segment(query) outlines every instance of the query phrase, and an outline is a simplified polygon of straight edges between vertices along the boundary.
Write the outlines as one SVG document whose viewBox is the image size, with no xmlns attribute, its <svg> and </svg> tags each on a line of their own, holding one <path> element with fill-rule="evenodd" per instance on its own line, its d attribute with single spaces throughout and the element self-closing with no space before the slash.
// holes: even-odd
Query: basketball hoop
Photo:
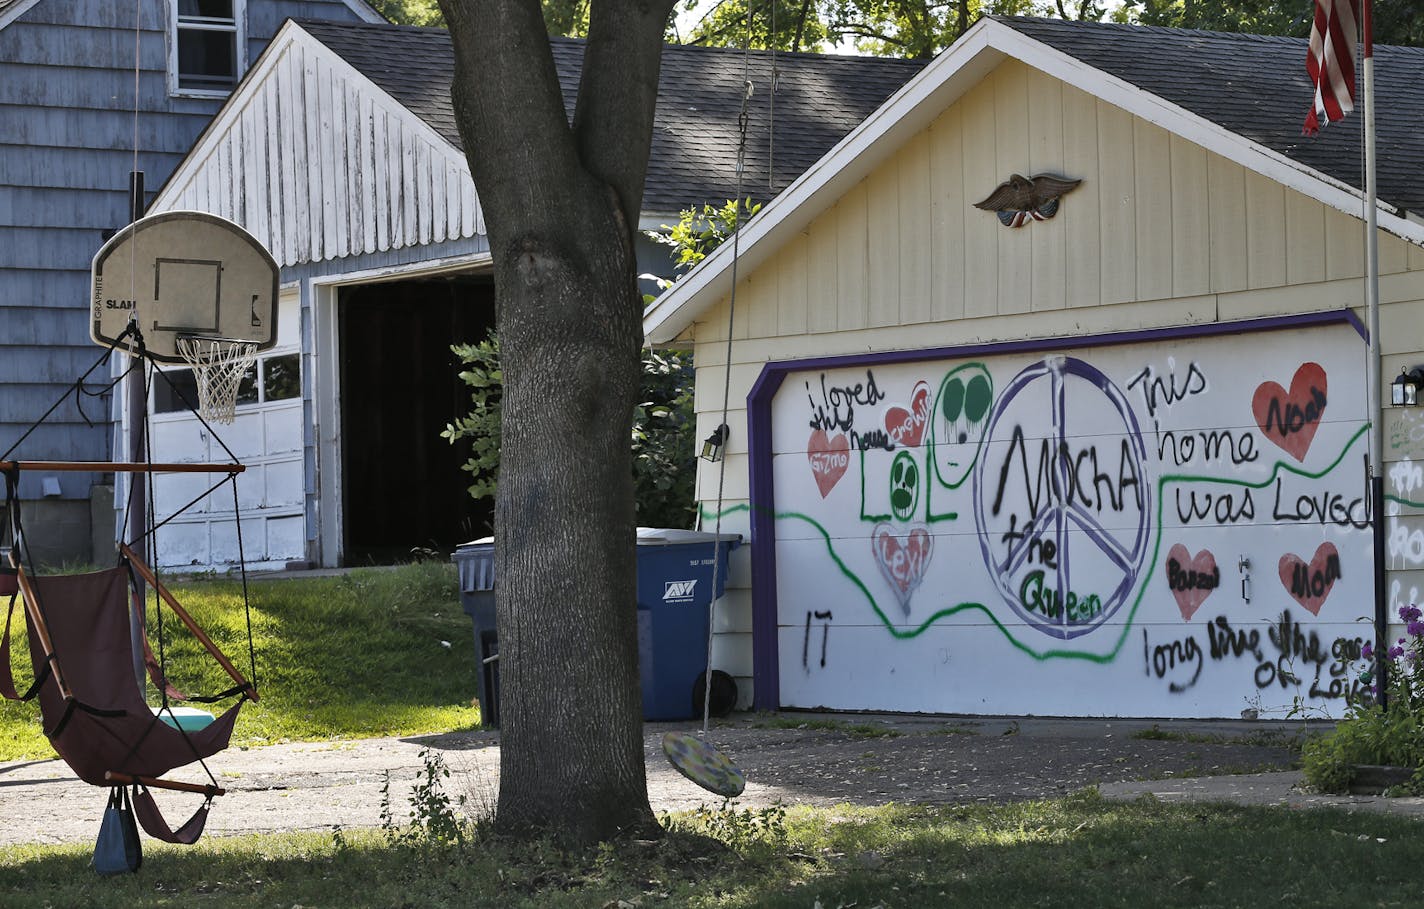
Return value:
<svg viewBox="0 0 1424 909">
<path fill-rule="evenodd" d="M 236 401 L 243 378 L 255 361 L 259 346 L 258 341 L 180 334 L 175 339 L 175 349 L 192 368 L 197 382 L 199 401 L 199 414 L 208 421 L 230 424 L 234 421 Z"/>
</svg>

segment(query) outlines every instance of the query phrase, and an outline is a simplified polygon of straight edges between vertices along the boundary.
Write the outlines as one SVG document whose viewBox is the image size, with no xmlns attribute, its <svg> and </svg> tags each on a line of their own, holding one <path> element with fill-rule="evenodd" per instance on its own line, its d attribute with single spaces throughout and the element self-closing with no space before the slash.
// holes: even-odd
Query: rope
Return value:
<svg viewBox="0 0 1424 909">
<path fill-rule="evenodd" d="M 243 541 L 241 519 L 240 515 L 236 474 L 230 474 L 233 497 L 234 516 L 239 554 L 239 566 L 243 596 L 249 654 L 249 672 L 248 681 L 254 690 L 258 687 L 255 659 L 255 647 L 253 639 L 251 613 L 248 586 L 248 578 L 245 565 L 245 549 Z"/>
<path fill-rule="evenodd" d="M 131 546 L 139 545 L 156 583 L 160 569 L 157 558 L 156 531 L 156 485 L 154 479 L 149 408 L 144 407 L 141 439 L 146 467 L 141 479 L 146 485 L 144 524 L 152 529 L 145 533 L 142 541 L 129 541 Z M 166 683 L 160 687 L 161 708 L 171 711 L 168 693 L 166 655 L 166 640 L 162 610 L 162 602 L 155 582 L 152 593 L 158 636 L 158 662 L 160 674 Z M 144 386 L 144 401 L 149 400 L 153 378 L 152 372 L 146 372 Z"/>
<path fill-rule="evenodd" d="M 768 199 L 775 191 L 774 148 L 775 98 L 779 85 L 779 71 L 777 63 L 777 47 L 778 39 L 776 13 L 777 1 L 773 0 L 770 4 L 770 31 L 771 71 L 768 95 L 768 133 L 767 156 L 767 181 Z"/>
<path fill-rule="evenodd" d="M 4 453 L 0 453 L 0 460 L 9 460 L 18 447 L 69 399 L 70 395 L 86 394 L 96 398 L 111 390 L 127 375 L 128 370 L 100 387 L 100 391 L 90 391 L 82 387 L 90 374 L 109 361 L 112 354 L 119 346 L 136 328 L 132 325 L 125 329 L 95 362 L 74 383 L 66 387 L 64 391 L 41 417 L 30 425 L 26 430 Z"/>
<path fill-rule="evenodd" d="M 752 24 L 752 8 L 748 2 L 747 19 L 747 40 L 743 48 L 744 78 L 743 94 L 738 122 L 739 136 L 735 173 L 736 177 L 735 211 L 737 215 L 737 223 L 732 234 L 732 286 L 729 299 L 724 368 L 723 399 L 719 427 L 726 425 L 729 408 L 731 363 L 737 281 L 745 156 L 748 137 L 749 104 L 754 92 L 754 85 L 750 76 L 750 39 Z M 708 612 L 709 623 L 701 734 L 706 737 L 709 728 L 712 681 L 712 661 L 715 608 L 718 598 L 716 586 L 720 575 L 723 548 L 720 542 L 727 458 L 724 452 L 718 463 L 717 505 L 714 523 L 714 552 L 712 576 L 712 596 L 709 601 Z"/>
<path fill-rule="evenodd" d="M 0 460 L 9 460 L 12 453 L 73 394 L 77 410 L 87 425 L 93 425 L 83 410 L 82 395 L 100 397 L 139 370 L 141 379 L 138 384 L 146 401 L 152 390 L 153 374 L 161 371 L 153 368 L 136 321 L 131 317 L 129 324 L 93 365 L 87 370 L 0 456 Z M 127 527 L 139 482 L 146 482 L 146 523 L 149 528 L 134 544 L 140 546 L 158 578 L 155 531 L 199 500 L 194 500 L 160 524 L 156 522 L 155 490 L 149 412 L 146 406 L 141 427 L 129 427 L 129 432 L 142 431 L 140 442 L 146 459 L 146 469 L 141 476 L 128 474 L 124 514 Z M 137 215 L 145 205 L 137 176 L 139 172 L 142 11 L 142 0 L 135 2 L 134 28 L 132 136 L 132 174 L 130 186 L 130 215 Z M 162 705 L 215 787 L 217 780 L 172 712 L 166 684 L 166 639 L 160 597 L 154 589 L 154 609 L 158 626 L 159 666 L 165 685 L 159 685 Z M 19 560 L 29 565 L 31 575 L 35 574 L 33 556 L 22 531 L 18 503 L 18 477 L 7 476 L 7 504 L 12 512 L 9 517 L 13 545 L 19 553 Z M 111 359 L 126 339 L 132 362 L 97 392 L 86 389 L 84 384 L 89 375 Z M 244 554 L 238 520 L 239 559 L 243 566 L 243 589 L 247 620 L 249 651 L 255 672 L 255 653 L 252 637 Z M 76 707 L 98 716 L 116 716 L 123 712 L 99 710 L 75 701 L 70 702 L 64 715 L 49 735 L 58 735 Z M 237 458 L 180 391 L 179 396 L 235 463 Z M 136 299 L 136 244 L 130 244 L 130 299 Z M 34 604 L 45 622 L 49 622 L 43 602 Z M 125 762 L 130 759 L 144 740 L 141 736 L 133 745 Z M 236 476 L 234 472 L 227 477 L 233 484 L 235 509 L 237 501 Z M 208 495 L 224 481 L 220 481 L 198 498 Z M 138 606 L 145 613 L 147 600 Z M 155 713 L 153 723 L 159 722 L 159 715 Z"/>
</svg>

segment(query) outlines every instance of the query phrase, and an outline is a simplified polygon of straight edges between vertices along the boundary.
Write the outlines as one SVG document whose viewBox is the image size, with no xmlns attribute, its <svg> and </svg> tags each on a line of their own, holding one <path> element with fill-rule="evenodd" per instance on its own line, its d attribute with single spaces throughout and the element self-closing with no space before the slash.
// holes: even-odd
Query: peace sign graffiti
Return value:
<svg viewBox="0 0 1424 909">
<path fill-rule="evenodd" d="M 1027 624 L 1053 637 L 1069 640 L 1097 629 L 1125 603 L 1142 571 L 1150 535 L 1151 499 L 1146 471 L 1146 448 L 1135 416 L 1124 394 L 1104 373 L 1080 359 L 1052 356 L 1023 370 L 1010 382 L 998 400 L 984 437 L 983 455 L 975 466 L 973 489 L 976 523 L 985 564 L 1002 597 Z"/>
</svg>

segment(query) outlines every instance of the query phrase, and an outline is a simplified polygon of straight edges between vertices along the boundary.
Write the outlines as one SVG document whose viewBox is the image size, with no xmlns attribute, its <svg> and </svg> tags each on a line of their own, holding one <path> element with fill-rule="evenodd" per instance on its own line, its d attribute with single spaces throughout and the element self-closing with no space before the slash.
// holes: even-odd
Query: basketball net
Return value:
<svg viewBox="0 0 1424 909">
<path fill-rule="evenodd" d="M 255 361 L 259 342 L 246 340 L 188 335 L 179 335 L 175 341 L 176 350 L 192 368 L 197 382 L 199 401 L 199 414 L 208 421 L 229 424 L 234 421 L 236 401 L 243 377 Z"/>
</svg>

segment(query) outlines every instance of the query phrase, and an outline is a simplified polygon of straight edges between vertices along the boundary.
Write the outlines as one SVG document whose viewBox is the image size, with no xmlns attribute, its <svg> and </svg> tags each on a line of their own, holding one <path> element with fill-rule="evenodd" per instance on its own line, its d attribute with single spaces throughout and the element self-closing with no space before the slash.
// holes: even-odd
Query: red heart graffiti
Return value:
<svg viewBox="0 0 1424 909">
<path fill-rule="evenodd" d="M 1329 595 L 1335 581 L 1342 577 L 1338 550 L 1333 543 L 1328 541 L 1320 544 L 1308 566 L 1298 555 L 1290 553 L 1283 555 L 1279 562 L 1279 576 L 1286 590 L 1301 606 L 1314 615 L 1318 616 L 1325 600 Z"/>
<path fill-rule="evenodd" d="M 924 380 L 915 385 L 911 397 L 910 409 L 898 406 L 892 406 L 887 410 L 884 418 L 886 429 L 892 441 L 899 447 L 918 447 L 921 442 L 930 416 L 930 387 Z"/>
<path fill-rule="evenodd" d="M 1269 381 L 1261 384 L 1254 393 L 1252 407 L 1255 420 L 1265 436 L 1299 461 L 1303 461 L 1319 426 L 1327 403 L 1327 377 L 1324 369 L 1318 363 L 1306 362 L 1298 368 L 1292 380 L 1289 393 L 1277 383 Z"/>
<path fill-rule="evenodd" d="M 829 437 L 823 429 L 813 430 L 809 440 L 807 455 L 813 475 L 823 498 L 827 496 L 848 468 L 849 460 L 849 443 L 844 433 L 839 433 L 834 437 Z"/>
<path fill-rule="evenodd" d="M 1168 583 L 1184 620 L 1190 620 L 1204 601 L 1220 583 L 1220 572 L 1213 554 L 1207 550 L 1202 550 L 1193 558 L 1185 546 L 1177 542 L 1169 551 L 1166 566 Z"/>
<path fill-rule="evenodd" d="M 875 527 L 872 537 L 872 547 L 876 562 L 882 574 L 890 585 L 904 613 L 909 614 L 911 597 L 923 580 L 933 548 L 933 538 L 924 527 L 913 527 L 907 536 L 896 536 L 889 524 L 880 524 Z"/>
</svg>

